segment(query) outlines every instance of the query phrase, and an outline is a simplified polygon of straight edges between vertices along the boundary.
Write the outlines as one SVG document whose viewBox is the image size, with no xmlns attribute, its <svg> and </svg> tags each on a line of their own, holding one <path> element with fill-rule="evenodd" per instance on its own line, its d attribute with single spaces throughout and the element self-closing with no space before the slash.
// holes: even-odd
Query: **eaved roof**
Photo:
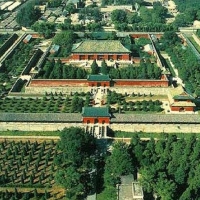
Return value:
<svg viewBox="0 0 200 200">
<path fill-rule="evenodd" d="M 83 107 L 82 114 L 83 117 L 110 117 L 109 110 L 107 107 Z"/>
<path fill-rule="evenodd" d="M 111 80 L 109 76 L 110 75 L 89 75 L 87 79 L 89 81 L 110 81 Z"/>
<path fill-rule="evenodd" d="M 175 95 L 173 98 L 173 99 L 178 100 L 192 100 L 195 98 L 189 94 L 185 92 L 184 92 L 179 95 Z"/>
<path fill-rule="evenodd" d="M 60 46 L 58 45 L 56 45 L 54 44 L 51 49 L 50 51 L 54 51 L 57 52 L 59 50 Z"/>
<path fill-rule="evenodd" d="M 76 44 L 74 44 L 72 49 L 72 53 L 130 53 L 130 51 L 122 45 L 120 41 L 116 40 L 86 40 Z"/>
</svg>

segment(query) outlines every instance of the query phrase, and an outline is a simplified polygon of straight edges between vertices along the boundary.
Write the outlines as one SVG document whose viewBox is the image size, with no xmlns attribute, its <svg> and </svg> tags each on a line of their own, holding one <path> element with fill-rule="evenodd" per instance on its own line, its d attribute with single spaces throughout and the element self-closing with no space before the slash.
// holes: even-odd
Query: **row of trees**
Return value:
<svg viewBox="0 0 200 200">
<path fill-rule="evenodd" d="M 112 79 L 160 79 L 161 75 L 161 70 L 157 65 L 153 64 L 150 62 L 144 62 L 142 61 L 139 67 L 136 67 L 132 65 L 127 66 L 129 67 L 116 69 L 112 68 L 110 69 L 109 74 Z"/>
<path fill-rule="evenodd" d="M 160 79 L 161 75 L 161 70 L 156 64 L 150 63 L 152 62 L 148 59 L 144 60 L 141 60 L 139 68 L 133 65 L 130 65 L 127 67 L 117 69 L 113 67 L 108 67 L 105 61 L 102 61 L 101 68 L 99 68 L 95 60 L 93 62 L 91 66 L 91 74 L 97 74 L 100 72 L 103 74 L 109 74 L 112 79 Z"/>
<path fill-rule="evenodd" d="M 77 67 L 70 65 L 66 65 L 62 64 L 60 60 L 59 60 L 56 62 L 53 60 L 49 61 L 47 61 L 44 66 L 42 71 L 40 72 L 39 77 L 46 79 L 86 79 L 87 77 L 87 72 L 85 69 L 78 67 Z"/>
</svg>

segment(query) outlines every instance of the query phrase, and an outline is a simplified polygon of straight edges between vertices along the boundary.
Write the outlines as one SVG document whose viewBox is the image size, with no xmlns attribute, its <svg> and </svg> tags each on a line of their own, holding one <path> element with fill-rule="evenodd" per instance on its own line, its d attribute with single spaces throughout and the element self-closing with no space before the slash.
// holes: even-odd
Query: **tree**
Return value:
<svg viewBox="0 0 200 200">
<path fill-rule="evenodd" d="M 129 174 L 133 172 L 132 160 L 128 150 L 128 146 L 124 143 L 120 142 L 118 142 L 113 145 L 113 150 L 110 156 L 107 158 L 105 166 L 105 177 L 104 177 L 106 186 L 107 185 L 114 186 L 119 182 L 120 176 Z"/>
<path fill-rule="evenodd" d="M 74 3 L 70 3 L 66 5 L 68 6 L 65 7 L 65 9 L 69 14 L 70 16 L 71 14 L 76 12 L 76 8 Z"/>
<path fill-rule="evenodd" d="M 19 12 L 17 14 L 16 19 L 17 23 L 18 23 L 22 26 L 29 27 L 36 21 L 38 20 L 41 14 L 39 9 L 34 7 L 36 5 L 31 2 L 31 3 L 26 4 L 23 8 L 19 10 Z"/>
<path fill-rule="evenodd" d="M 97 63 L 96 60 L 94 60 L 91 66 L 91 74 L 98 74 L 99 72 L 99 68 Z"/>
<path fill-rule="evenodd" d="M 101 73 L 106 75 L 107 73 L 108 75 L 108 67 L 104 59 L 101 64 Z"/>
<path fill-rule="evenodd" d="M 59 45 L 64 48 L 63 56 L 67 56 L 70 55 L 73 44 L 75 42 L 76 36 L 73 31 L 69 30 L 67 31 L 63 31 L 59 33 L 56 34 L 53 40 L 53 43 Z"/>
<path fill-rule="evenodd" d="M 55 180 L 58 184 L 62 185 L 67 191 L 67 199 L 73 200 L 80 199 L 84 199 L 86 195 L 90 190 L 91 181 L 89 173 L 94 167 L 94 160 L 91 158 L 96 148 L 95 143 L 94 137 L 80 128 L 70 127 L 72 128 L 64 129 L 61 133 L 61 139 L 58 144 L 58 148 L 61 152 L 55 159 L 54 161 L 57 165 L 58 169 L 56 173 Z"/>
<path fill-rule="evenodd" d="M 31 27 L 33 30 L 38 32 L 43 35 L 44 35 L 45 38 L 49 38 L 53 35 L 52 34 L 55 30 L 55 24 L 48 22 L 38 22 L 34 23 Z"/>
<path fill-rule="evenodd" d="M 111 12 L 111 20 L 115 23 L 119 23 L 126 22 L 127 18 L 127 15 L 125 11 L 123 10 L 115 10 Z"/>
</svg>

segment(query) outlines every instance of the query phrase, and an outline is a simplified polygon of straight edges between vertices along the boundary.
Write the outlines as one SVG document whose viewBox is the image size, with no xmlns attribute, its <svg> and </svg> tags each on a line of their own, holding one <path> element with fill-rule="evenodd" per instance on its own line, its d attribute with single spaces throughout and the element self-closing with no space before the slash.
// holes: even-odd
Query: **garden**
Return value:
<svg viewBox="0 0 200 200">
<path fill-rule="evenodd" d="M 51 94 L 47 94 L 43 97 L 28 97 L 30 98 L 24 97 L 5 97 L 4 99 L 0 99 L 0 112 L 24 113 L 75 113 L 79 112 L 79 114 L 82 110 L 82 107 L 90 105 L 91 101 L 90 97 L 90 93 L 79 93 L 81 94 L 75 93 L 74 95 L 64 96 L 60 93 L 61 94 L 55 94 L 49 93 Z"/>
<path fill-rule="evenodd" d="M 115 91 L 113 92 L 109 91 L 107 95 L 107 104 L 111 107 L 111 111 L 114 113 L 127 113 L 125 114 L 132 113 L 146 113 L 159 112 L 163 111 L 162 106 L 162 102 L 158 100 L 155 100 L 155 98 L 151 98 L 154 96 L 151 94 L 147 96 L 149 96 L 148 100 L 142 100 L 140 97 L 142 96 L 143 98 L 148 95 L 134 94 L 134 93 L 131 95 L 116 93 Z"/>
<path fill-rule="evenodd" d="M 9 199 L 17 200 L 21 199 L 25 200 L 34 199 L 50 199 L 48 198 L 58 199 L 63 195 L 62 190 L 54 189 L 54 176 L 56 169 L 56 167 L 53 160 L 59 153 L 56 148 L 56 142 L 52 140 L 50 141 L 36 142 L 38 141 L 19 141 L 5 140 L 0 142 L 0 187 L 1 185 L 0 194 L 0 199 Z"/>
</svg>

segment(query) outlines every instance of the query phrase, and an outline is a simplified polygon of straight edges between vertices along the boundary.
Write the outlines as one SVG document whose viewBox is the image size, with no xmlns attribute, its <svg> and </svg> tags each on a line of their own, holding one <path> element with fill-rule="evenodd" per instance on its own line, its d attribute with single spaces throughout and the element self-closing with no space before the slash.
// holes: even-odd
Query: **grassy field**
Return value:
<svg viewBox="0 0 200 200">
<path fill-rule="evenodd" d="M 153 133 L 137 132 L 128 132 L 120 131 L 116 131 L 114 137 L 119 138 L 130 138 L 135 134 L 137 133 L 139 137 L 144 138 L 153 138 L 164 139 L 166 137 L 166 133 L 155 133 L 151 132 Z M 191 136 L 192 134 L 194 135 L 198 138 L 200 138 L 200 133 L 194 133 L 190 134 L 192 133 L 168 133 L 171 134 L 175 135 L 179 138 L 186 138 Z"/>
</svg>

